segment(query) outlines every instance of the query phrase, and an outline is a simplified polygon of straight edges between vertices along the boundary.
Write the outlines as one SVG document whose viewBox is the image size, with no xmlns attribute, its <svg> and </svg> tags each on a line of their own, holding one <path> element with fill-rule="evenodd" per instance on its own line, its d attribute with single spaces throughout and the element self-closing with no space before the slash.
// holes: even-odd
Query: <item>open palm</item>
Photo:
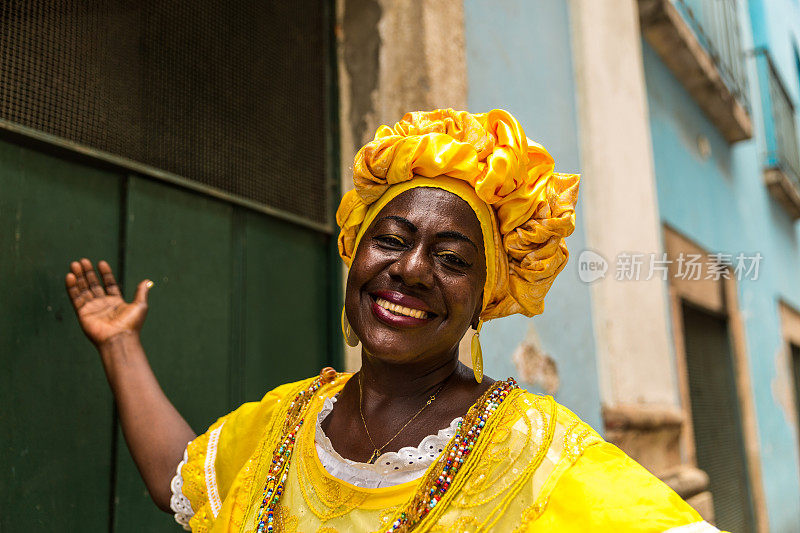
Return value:
<svg viewBox="0 0 800 533">
<path fill-rule="evenodd" d="M 134 300 L 129 303 L 124 300 L 108 262 L 100 261 L 97 266 L 103 281 L 102 286 L 92 264 L 87 258 L 70 263 L 70 270 L 65 279 L 66 287 L 82 329 L 92 343 L 99 347 L 114 337 L 124 333 L 140 333 L 147 311 L 147 294 L 153 282 L 145 279 L 139 283 Z"/>
</svg>

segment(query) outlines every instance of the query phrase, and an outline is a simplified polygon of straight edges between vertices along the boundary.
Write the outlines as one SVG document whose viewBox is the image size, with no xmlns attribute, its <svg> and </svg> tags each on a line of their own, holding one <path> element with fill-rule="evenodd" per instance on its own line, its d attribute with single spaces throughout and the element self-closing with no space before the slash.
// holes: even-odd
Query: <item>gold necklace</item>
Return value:
<svg viewBox="0 0 800 533">
<path fill-rule="evenodd" d="M 368 461 L 369 464 L 373 464 L 381 454 L 382 450 L 389 444 L 425 409 L 433 402 L 444 387 L 448 379 L 443 381 L 437 390 L 432 394 L 424 405 L 402 426 L 398 432 L 385 443 L 381 447 L 377 447 L 369 432 L 363 413 L 362 405 L 363 403 L 363 382 L 362 375 L 359 371 L 359 412 L 368 438 L 374 450 Z"/>
</svg>

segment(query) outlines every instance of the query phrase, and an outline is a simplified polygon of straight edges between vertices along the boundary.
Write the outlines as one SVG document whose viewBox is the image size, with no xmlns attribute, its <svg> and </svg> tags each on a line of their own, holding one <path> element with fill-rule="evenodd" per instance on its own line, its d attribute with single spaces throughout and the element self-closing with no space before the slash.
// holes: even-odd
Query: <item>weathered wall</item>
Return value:
<svg viewBox="0 0 800 533">
<path fill-rule="evenodd" d="M 795 531 L 800 519 L 800 491 L 798 467 L 798 447 L 795 424 L 785 412 L 785 401 L 772 391 L 788 391 L 778 300 L 782 299 L 797 309 L 800 304 L 800 245 L 796 226 L 768 193 L 762 182 L 761 161 L 763 146 L 762 110 L 752 57 L 748 61 L 752 114 L 756 135 L 752 140 L 729 145 L 705 118 L 696 105 L 651 49 L 644 44 L 644 62 L 661 220 L 710 251 L 760 253 L 764 256 L 759 279 L 738 281 L 738 301 L 742 314 L 758 435 L 764 491 L 771 531 Z M 791 48 L 791 39 L 800 33 L 800 10 L 796 2 L 781 0 L 773 2 L 750 2 L 756 44 L 768 44 L 793 95 L 798 96 L 797 72 Z M 742 8 L 742 28 L 747 50 L 751 42 L 747 12 Z M 710 153 L 705 157 L 697 145 L 700 137 L 708 139 Z"/>
<path fill-rule="evenodd" d="M 528 137 L 543 144 L 555 158 L 557 171 L 580 172 L 580 162 L 575 80 L 573 70 L 568 8 L 561 0 L 536 1 L 508 0 L 500 2 L 485 0 L 465 0 L 464 8 L 469 111 L 481 112 L 496 108 L 506 109 L 519 119 Z M 576 262 L 579 254 L 586 246 L 585 193 L 581 192 L 577 209 L 577 229 L 566 241 L 572 255 L 546 298 L 544 313 L 532 319 L 514 316 L 486 323 L 481 335 L 486 373 L 500 379 L 514 374 L 533 390 L 555 393 L 556 399 L 570 408 L 595 428 L 602 431 L 595 348 L 588 287 L 578 280 Z"/>
<path fill-rule="evenodd" d="M 340 106 L 340 137 L 342 193 L 352 188 L 352 161 L 357 149 L 371 139 L 377 127 L 383 124 L 394 125 L 406 112 L 442 108 L 464 109 L 466 105 L 466 80 L 462 1 L 456 0 L 337 0 L 337 42 Z M 347 370 L 356 370 L 360 365 L 360 347 L 346 350 L 345 362 Z"/>
</svg>

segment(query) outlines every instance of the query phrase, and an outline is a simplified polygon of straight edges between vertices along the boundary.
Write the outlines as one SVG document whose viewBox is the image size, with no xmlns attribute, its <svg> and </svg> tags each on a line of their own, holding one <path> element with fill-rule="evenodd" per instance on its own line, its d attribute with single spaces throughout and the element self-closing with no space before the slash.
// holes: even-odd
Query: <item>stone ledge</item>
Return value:
<svg viewBox="0 0 800 533">
<path fill-rule="evenodd" d="M 660 477 L 669 474 L 682 463 L 680 451 L 680 437 L 683 424 L 683 416 L 680 410 L 674 407 L 643 404 L 628 404 L 602 407 L 606 439 L 617 446 L 651 472 Z"/>
<path fill-rule="evenodd" d="M 774 167 L 764 169 L 763 177 L 764 182 L 773 198 L 786 210 L 793 220 L 800 218 L 800 189 L 795 185 L 786 172 L 779 168 Z"/>
<path fill-rule="evenodd" d="M 664 482 L 684 499 L 688 499 L 701 493 L 707 491 L 709 484 L 709 477 L 704 471 L 692 466 L 683 464 L 685 465 L 680 465 L 669 471 L 663 473 L 660 477 Z"/>
<path fill-rule="evenodd" d="M 605 425 L 608 430 L 645 429 L 655 429 L 667 426 L 680 426 L 683 422 L 683 413 L 675 407 L 641 404 L 627 405 L 603 406 L 602 413 Z"/>
<path fill-rule="evenodd" d="M 643 34 L 647 42 L 654 48 L 665 64 L 682 84 L 711 121 L 730 143 L 752 138 L 752 121 L 747 111 L 728 88 L 712 58 L 702 45 L 675 6 L 668 0 L 638 0 L 640 22 Z"/>
</svg>

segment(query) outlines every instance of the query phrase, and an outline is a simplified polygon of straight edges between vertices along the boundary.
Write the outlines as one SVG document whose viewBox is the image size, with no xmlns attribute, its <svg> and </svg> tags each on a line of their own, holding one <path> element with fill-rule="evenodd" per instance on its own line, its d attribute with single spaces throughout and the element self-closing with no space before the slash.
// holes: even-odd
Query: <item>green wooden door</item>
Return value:
<svg viewBox="0 0 800 533">
<path fill-rule="evenodd" d="M 80 164 L 0 141 L 0 280 L 3 298 L 0 319 L 0 358 L 3 370 L 0 391 L 0 459 L 5 470 L 0 488 L 0 531 L 48 531 L 55 525 L 66 531 L 177 531 L 172 517 L 159 511 L 151 502 L 117 427 L 111 398 L 98 357 L 80 331 L 62 285 L 69 261 L 82 256 L 108 260 L 121 276 L 126 298 L 141 278 L 155 280 L 142 339 L 153 369 L 168 396 L 198 433 L 244 401 L 256 400 L 277 384 L 317 374 L 321 366 L 339 361 L 340 341 L 336 334 L 339 272 L 331 235 L 157 180 L 94 168 L 90 163 Z"/>
<path fill-rule="evenodd" d="M 267 2 L 60 2 L 35 1 L 4 4 L 0 49 L 0 210 L 0 465 L 0 531 L 175 531 L 178 526 L 151 503 L 116 424 L 115 409 L 97 355 L 81 333 L 62 285 L 71 259 L 108 260 L 128 298 L 141 278 L 155 280 L 142 339 L 154 370 L 167 394 L 197 432 L 245 401 L 256 400 L 276 384 L 317 374 L 321 366 L 341 360 L 339 273 L 333 230 L 332 191 L 338 191 L 335 131 L 337 110 L 333 1 Z"/>
<path fill-rule="evenodd" d="M 64 289 L 64 279 L 70 261 L 79 256 L 106 257 L 115 262 L 119 252 L 121 179 L 118 175 L 67 162 L 0 141 L 0 343 L 0 465 L 4 468 L 0 485 L 0 531 L 49 531 L 55 527 L 68 531 L 107 531 L 111 500 L 113 404 L 97 354 L 79 329 Z"/>
</svg>

